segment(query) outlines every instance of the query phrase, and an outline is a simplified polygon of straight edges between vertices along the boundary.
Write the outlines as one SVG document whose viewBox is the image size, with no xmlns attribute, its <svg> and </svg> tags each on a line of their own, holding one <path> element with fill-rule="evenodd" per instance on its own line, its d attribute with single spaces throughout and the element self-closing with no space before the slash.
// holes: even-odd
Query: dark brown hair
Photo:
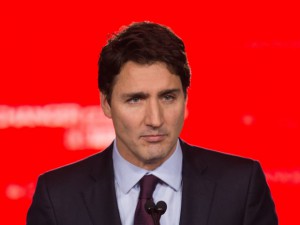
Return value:
<svg viewBox="0 0 300 225">
<path fill-rule="evenodd" d="M 151 22 L 138 22 L 130 25 L 118 33 L 114 35 L 102 49 L 98 63 L 99 70 L 98 71 L 98 86 L 101 92 L 106 96 L 109 103 L 111 98 L 115 77 L 119 74 L 122 67 L 126 62 L 131 61 L 141 64 L 151 64 L 157 62 L 165 62 L 170 72 L 180 77 L 185 96 L 186 96 L 188 88 L 190 84 L 190 67 L 189 67 L 185 51 L 185 47 L 183 41 L 167 27 Z"/>
</svg>

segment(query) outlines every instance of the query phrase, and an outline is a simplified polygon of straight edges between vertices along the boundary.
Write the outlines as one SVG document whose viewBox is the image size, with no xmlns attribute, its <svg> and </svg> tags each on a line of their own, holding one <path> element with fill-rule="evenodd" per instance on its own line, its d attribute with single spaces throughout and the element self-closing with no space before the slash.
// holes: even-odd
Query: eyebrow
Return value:
<svg viewBox="0 0 300 225">
<path fill-rule="evenodd" d="M 144 92 L 133 92 L 131 93 L 126 93 L 121 95 L 121 98 L 126 99 L 136 97 L 145 98 L 149 96 L 150 95 Z"/>
<path fill-rule="evenodd" d="M 173 88 L 175 89 L 171 89 L 163 90 L 159 92 L 159 96 L 170 94 L 176 93 L 175 94 L 180 92 L 181 90 L 178 88 Z"/>
<path fill-rule="evenodd" d="M 142 92 L 135 92 L 122 94 L 121 97 L 124 99 L 126 99 L 134 97 L 146 98 L 149 97 L 150 94 L 146 93 L 141 91 Z M 161 96 L 174 93 L 179 93 L 180 91 L 180 89 L 179 88 L 175 88 L 173 89 L 169 89 L 163 90 L 158 93 L 158 96 Z"/>
</svg>

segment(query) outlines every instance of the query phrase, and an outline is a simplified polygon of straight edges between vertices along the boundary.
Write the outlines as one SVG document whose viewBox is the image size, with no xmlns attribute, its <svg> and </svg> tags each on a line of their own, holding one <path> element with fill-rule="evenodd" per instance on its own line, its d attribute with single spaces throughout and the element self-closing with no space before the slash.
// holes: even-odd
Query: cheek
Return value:
<svg viewBox="0 0 300 225">
<path fill-rule="evenodd" d="M 128 112 L 128 110 L 124 109 L 120 109 L 117 111 L 113 111 L 112 114 L 113 122 L 116 130 L 117 129 L 118 131 L 127 132 L 132 132 L 136 130 L 138 126 L 139 122 L 139 117 L 138 119 L 139 114 Z M 125 134 L 126 136 L 126 133 Z"/>
<path fill-rule="evenodd" d="M 185 108 L 183 107 L 179 107 L 179 106 L 175 108 L 174 108 L 167 112 L 166 113 L 165 119 L 167 120 L 169 124 L 171 124 L 175 126 L 177 125 L 177 126 L 183 122 L 185 113 Z"/>
</svg>

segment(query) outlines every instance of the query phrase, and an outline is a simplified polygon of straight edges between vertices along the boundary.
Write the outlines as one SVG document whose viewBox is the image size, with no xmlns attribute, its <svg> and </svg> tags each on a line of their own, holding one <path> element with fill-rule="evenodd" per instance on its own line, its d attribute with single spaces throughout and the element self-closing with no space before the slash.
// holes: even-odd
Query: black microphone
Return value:
<svg viewBox="0 0 300 225">
<path fill-rule="evenodd" d="M 156 212 L 158 213 L 159 217 L 165 213 L 167 209 L 167 205 L 164 201 L 161 201 L 157 202 L 157 203 L 155 207 Z"/>
<path fill-rule="evenodd" d="M 144 206 L 147 213 L 151 215 L 154 213 L 155 209 L 155 203 L 151 200 L 147 200 Z"/>
<path fill-rule="evenodd" d="M 166 212 L 167 208 L 167 204 L 163 201 L 160 201 L 155 205 L 153 201 L 152 200 L 148 200 L 145 204 L 144 206 L 147 213 L 151 215 L 152 218 L 155 225 L 160 225 L 159 221 L 161 216 L 162 215 Z"/>
<path fill-rule="evenodd" d="M 147 200 L 144 206 L 145 209 L 148 214 L 150 214 L 154 223 L 154 225 L 160 225 L 159 222 L 159 220 L 156 213 L 156 208 L 155 203 L 151 200 Z"/>
</svg>

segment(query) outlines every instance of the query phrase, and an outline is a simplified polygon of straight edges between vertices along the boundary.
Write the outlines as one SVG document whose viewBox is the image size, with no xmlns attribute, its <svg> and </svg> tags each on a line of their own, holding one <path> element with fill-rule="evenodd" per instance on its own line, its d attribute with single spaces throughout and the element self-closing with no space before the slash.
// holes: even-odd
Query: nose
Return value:
<svg viewBox="0 0 300 225">
<path fill-rule="evenodd" d="M 162 126 L 163 122 L 163 110 L 161 105 L 160 105 L 158 100 L 149 100 L 147 104 L 147 106 L 145 110 L 145 121 L 146 125 L 151 127 L 154 128 L 158 128 Z"/>
</svg>

